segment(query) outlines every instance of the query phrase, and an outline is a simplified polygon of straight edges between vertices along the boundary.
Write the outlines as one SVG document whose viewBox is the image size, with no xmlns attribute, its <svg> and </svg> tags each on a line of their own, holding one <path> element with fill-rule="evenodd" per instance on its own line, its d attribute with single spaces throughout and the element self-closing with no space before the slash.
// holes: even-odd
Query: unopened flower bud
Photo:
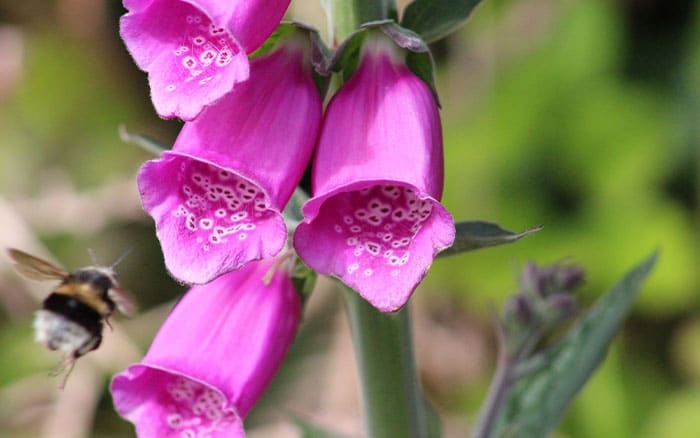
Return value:
<svg viewBox="0 0 700 438">
<path fill-rule="evenodd" d="M 555 270 L 554 275 L 554 283 L 564 292 L 571 293 L 575 289 L 581 286 L 584 282 L 584 273 L 583 269 L 577 266 L 563 266 Z"/>
<path fill-rule="evenodd" d="M 548 320 L 558 323 L 567 320 L 575 315 L 578 310 L 578 306 L 575 296 L 565 293 L 558 293 L 547 297 L 546 302 L 548 304 L 547 315 Z"/>
<path fill-rule="evenodd" d="M 572 266 L 554 265 L 546 267 L 539 267 L 532 262 L 528 262 L 526 266 L 524 267 L 519 279 L 520 290 L 526 293 L 535 294 L 541 297 L 545 298 L 554 294 L 571 292 L 583 283 L 584 273 L 580 267 L 576 266 Z"/>
<path fill-rule="evenodd" d="M 504 312 L 504 318 L 507 320 L 514 320 L 520 326 L 526 326 L 530 324 L 535 317 L 535 310 L 530 297 L 522 293 L 518 293 L 510 298 L 505 305 Z"/>
</svg>

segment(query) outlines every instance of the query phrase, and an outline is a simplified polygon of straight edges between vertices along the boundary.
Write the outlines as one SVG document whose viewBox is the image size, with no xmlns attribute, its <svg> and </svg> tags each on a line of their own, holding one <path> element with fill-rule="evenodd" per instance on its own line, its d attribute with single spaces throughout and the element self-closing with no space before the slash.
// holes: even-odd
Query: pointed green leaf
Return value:
<svg viewBox="0 0 700 438">
<path fill-rule="evenodd" d="M 439 256 L 445 256 L 452 255 L 487 247 L 500 245 L 514 242 L 524 237 L 541 230 L 542 226 L 534 227 L 522 232 L 518 233 L 507 230 L 494 223 L 482 221 L 465 221 L 456 223 L 456 235 L 454 244 L 449 248 L 442 252 Z"/>
<path fill-rule="evenodd" d="M 508 436 L 522 438 L 547 436 L 559 423 L 568 405 L 602 362 L 612 341 L 629 311 L 639 291 L 641 284 L 653 267 L 657 259 L 656 252 L 629 273 L 591 307 L 584 317 L 571 327 L 562 339 L 553 346 L 531 359 L 544 364 L 533 373 L 520 379 L 510 393 L 499 421 L 497 436 Z"/>
<path fill-rule="evenodd" d="M 474 8 L 479 4 L 480 0 L 415 0 L 406 7 L 401 23 L 402 26 L 411 29 L 421 35 L 424 41 L 430 43 L 445 37 L 456 30 L 469 16 Z"/>
</svg>

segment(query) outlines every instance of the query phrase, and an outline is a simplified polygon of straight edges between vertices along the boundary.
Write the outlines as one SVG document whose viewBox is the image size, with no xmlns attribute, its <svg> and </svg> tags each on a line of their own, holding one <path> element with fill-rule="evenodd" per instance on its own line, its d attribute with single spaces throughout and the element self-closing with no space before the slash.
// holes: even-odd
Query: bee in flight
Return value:
<svg viewBox="0 0 700 438">
<path fill-rule="evenodd" d="M 50 262 L 11 247 L 8 252 L 13 261 L 18 272 L 28 278 L 38 280 L 59 280 L 60 283 L 43 302 L 42 309 L 36 312 L 34 323 L 36 341 L 44 344 L 51 350 L 57 350 L 62 353 L 62 359 L 51 374 L 57 375 L 66 370 L 65 376 L 60 387 L 64 386 L 76 360 L 87 353 L 98 348 L 102 340 L 103 321 L 109 326 L 109 318 L 116 309 L 128 317 L 133 316 L 135 308 L 127 293 L 120 288 L 114 268 L 119 261 L 110 267 L 96 266 L 89 266 L 70 272 Z"/>
</svg>

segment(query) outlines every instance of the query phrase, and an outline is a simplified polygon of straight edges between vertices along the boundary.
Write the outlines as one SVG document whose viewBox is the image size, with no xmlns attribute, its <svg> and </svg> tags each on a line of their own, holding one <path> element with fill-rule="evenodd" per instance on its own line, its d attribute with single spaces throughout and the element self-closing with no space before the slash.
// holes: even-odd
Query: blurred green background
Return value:
<svg viewBox="0 0 700 438">
<path fill-rule="evenodd" d="M 700 212 L 700 8 L 694 0 L 484 0 L 462 30 L 434 46 L 443 111 L 446 165 L 445 203 L 457 220 L 485 219 L 518 231 L 542 223 L 542 231 L 515 244 L 440 260 L 415 295 L 414 316 L 418 361 L 424 386 L 443 419 L 446 436 L 464 436 L 473 422 L 493 369 L 495 355 L 490 315 L 515 288 L 515 274 L 528 259 L 544 264 L 565 260 L 584 265 L 588 278 L 580 299 L 588 305 L 626 271 L 658 247 L 662 257 L 604 365 L 575 402 L 557 434 L 563 437 L 696 437 L 700 427 L 700 279 L 696 266 Z M 28 292 L 43 297 L 51 289 L 49 284 L 23 283 L 4 259 L 0 267 L 0 437 L 117 437 L 134 435 L 131 426 L 115 416 L 107 388 L 110 375 L 143 354 L 160 322 L 184 288 L 167 277 L 150 218 L 141 212 L 133 176 L 149 154 L 118 139 L 118 125 L 171 144 L 181 123 L 157 119 L 150 103 L 145 75 L 135 67 L 118 36 L 118 18 L 123 12 L 120 2 L 89 0 L 0 0 L 0 244 L 54 257 L 70 269 L 90 263 L 87 247 L 105 264 L 132 248 L 119 270 L 124 284 L 138 297 L 142 316 L 119 325 L 112 348 L 95 354 L 94 373 L 79 373 L 83 358 L 62 394 L 45 374 L 56 358 L 32 342 L 31 315 L 36 306 Z M 294 436 L 289 418 L 300 417 L 358 437 L 361 429 L 351 352 L 337 289 L 323 281 L 309 304 L 302 330 L 278 379 L 247 421 L 251 436 Z M 288 16 L 325 26 L 318 1 L 294 0 Z"/>
</svg>

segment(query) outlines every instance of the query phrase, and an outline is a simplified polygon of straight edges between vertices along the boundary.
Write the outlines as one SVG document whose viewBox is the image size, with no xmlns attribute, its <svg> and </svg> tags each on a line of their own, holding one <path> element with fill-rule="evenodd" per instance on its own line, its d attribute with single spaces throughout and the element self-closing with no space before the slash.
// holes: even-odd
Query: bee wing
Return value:
<svg viewBox="0 0 700 438">
<path fill-rule="evenodd" d="M 123 289 L 119 287 L 113 287 L 109 289 L 108 294 L 109 297 L 115 304 L 120 313 L 127 317 L 133 317 L 137 311 L 137 307 L 130 293 Z"/>
<path fill-rule="evenodd" d="M 31 255 L 14 248 L 9 248 L 8 253 L 15 263 L 15 267 L 17 271 L 28 278 L 39 280 L 58 279 L 64 279 L 68 274 L 64 269 L 50 262 Z"/>
</svg>

